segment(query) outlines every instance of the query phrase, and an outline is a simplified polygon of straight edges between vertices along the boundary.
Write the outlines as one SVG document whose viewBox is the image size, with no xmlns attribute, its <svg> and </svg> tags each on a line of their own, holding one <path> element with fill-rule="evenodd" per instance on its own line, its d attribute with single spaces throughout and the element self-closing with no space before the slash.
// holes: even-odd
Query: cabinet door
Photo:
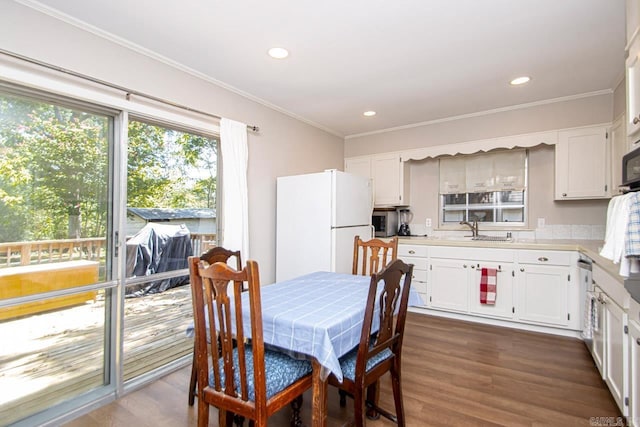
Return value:
<svg viewBox="0 0 640 427">
<path fill-rule="evenodd" d="M 626 324 L 626 313 L 610 298 L 605 294 L 603 294 L 604 308 L 604 325 L 605 329 L 604 333 L 605 351 L 604 378 L 615 400 L 623 415 L 627 415 L 627 406 L 623 403 L 626 396 L 626 368 L 628 359 L 627 351 L 627 338 L 624 332 L 624 328 Z"/>
<path fill-rule="evenodd" d="M 606 198 L 609 194 L 609 155 L 607 138 L 608 132 L 607 127 L 593 127 L 560 132 L 555 154 L 555 174 L 556 200 L 602 198 Z"/>
<path fill-rule="evenodd" d="M 463 312 L 468 312 L 468 290 L 469 274 L 471 263 L 470 261 L 431 258 L 430 263 L 430 276 L 428 280 L 430 285 L 428 290 L 429 300 L 428 305 L 432 308 L 444 309 L 452 311 Z"/>
<path fill-rule="evenodd" d="M 469 310 L 471 313 L 499 318 L 513 318 L 514 307 L 513 294 L 513 263 L 480 262 L 471 266 L 470 283 L 470 295 Z M 496 302 L 494 305 L 480 304 L 480 291 L 481 271 L 483 267 L 488 268 L 494 268 L 497 270 L 496 285 Z"/>
<path fill-rule="evenodd" d="M 367 157 L 361 158 L 349 158 L 345 159 L 345 172 L 352 173 L 356 175 L 365 177 L 366 178 L 371 178 L 371 158 Z"/>
<path fill-rule="evenodd" d="M 629 426 L 636 427 L 640 427 L 640 324 L 633 321 L 629 323 L 629 372 L 627 377 L 629 382 L 629 419 Z"/>
<path fill-rule="evenodd" d="M 525 264 L 521 264 L 517 272 L 517 284 L 518 304 L 516 308 L 516 317 L 523 321 L 566 327 L 569 323 L 568 296 L 569 275 L 570 271 L 569 267 L 555 266 L 545 266 Z"/>
<path fill-rule="evenodd" d="M 630 136 L 636 135 L 640 127 L 640 42 L 640 38 L 636 37 L 629 49 L 629 53 L 626 64 L 627 113 L 627 134 Z M 634 136 L 634 142 L 638 137 Z"/>
<path fill-rule="evenodd" d="M 403 173 L 404 169 L 399 154 L 392 153 L 387 155 L 377 155 L 372 158 L 371 166 L 374 183 L 374 200 L 376 205 L 399 205 L 408 204 L 408 200 L 405 200 L 404 189 L 404 178 Z"/>
<path fill-rule="evenodd" d="M 624 126 L 625 126 L 625 122 L 624 118 L 619 119 L 612 125 L 611 132 L 611 195 L 617 195 L 622 194 L 622 189 L 620 188 L 622 184 L 622 158 L 629 150 L 629 146 Z"/>
</svg>

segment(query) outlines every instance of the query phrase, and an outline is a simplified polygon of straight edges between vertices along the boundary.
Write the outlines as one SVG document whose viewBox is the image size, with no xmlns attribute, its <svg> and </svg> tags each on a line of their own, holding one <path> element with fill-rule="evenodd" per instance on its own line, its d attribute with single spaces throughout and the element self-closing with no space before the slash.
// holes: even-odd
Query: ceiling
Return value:
<svg viewBox="0 0 640 427">
<path fill-rule="evenodd" d="M 322 0 L 223 1 L 219 0 L 113 0 L 96 2 L 83 0 L 18 0 L 23 3 L 101 32 L 127 45 L 193 70 L 251 98 L 340 136 L 349 136 L 541 101 L 614 89 L 624 76 L 625 0 Z M 274 60 L 266 54 L 274 46 L 285 47 L 291 53 L 286 60 Z M 520 75 L 532 76 L 531 82 L 522 86 L 509 86 L 509 80 Z M 365 110 L 377 111 L 374 117 L 363 117 Z"/>
</svg>

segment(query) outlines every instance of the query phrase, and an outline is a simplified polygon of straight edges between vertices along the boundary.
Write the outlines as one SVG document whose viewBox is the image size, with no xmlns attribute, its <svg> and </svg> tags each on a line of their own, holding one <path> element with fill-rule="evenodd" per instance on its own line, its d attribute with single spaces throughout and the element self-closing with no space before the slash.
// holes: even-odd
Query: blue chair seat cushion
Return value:
<svg viewBox="0 0 640 427">
<path fill-rule="evenodd" d="M 343 377 L 351 381 L 355 381 L 356 360 L 357 360 L 358 347 L 355 348 L 343 356 L 339 359 Z M 367 372 L 383 361 L 393 356 L 393 352 L 388 348 L 386 348 L 367 360 L 366 367 Z"/>
<path fill-rule="evenodd" d="M 298 360 L 280 352 L 265 349 L 264 355 L 265 365 L 266 394 L 268 399 L 290 386 L 298 380 L 312 372 L 312 368 L 311 363 L 307 360 Z M 251 346 L 245 346 L 245 356 L 247 373 L 248 399 L 255 402 L 255 390 L 253 354 Z M 238 394 L 240 390 L 240 383 L 239 360 L 237 348 L 233 350 L 234 376 L 234 381 Z M 224 385 L 225 379 L 223 359 L 219 359 L 219 363 L 221 375 L 221 384 Z M 211 372 L 209 378 L 210 385 L 213 386 L 214 382 L 213 372 Z"/>
</svg>

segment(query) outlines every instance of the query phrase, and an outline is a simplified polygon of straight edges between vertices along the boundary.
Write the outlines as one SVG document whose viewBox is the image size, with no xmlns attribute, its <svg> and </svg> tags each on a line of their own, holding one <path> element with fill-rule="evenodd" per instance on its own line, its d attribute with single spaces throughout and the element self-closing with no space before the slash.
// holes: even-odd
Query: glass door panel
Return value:
<svg viewBox="0 0 640 427">
<path fill-rule="evenodd" d="M 110 150 L 113 139 L 113 116 L 86 106 L 74 106 L 67 103 L 37 99 L 8 92 L 0 92 L 0 343 L 0 416 L 1 424 L 14 422 L 107 385 L 109 381 L 109 350 L 111 293 L 110 254 L 107 236 L 111 227 L 109 193 Z"/>
<path fill-rule="evenodd" d="M 128 129 L 127 226 L 127 264 L 124 319 L 124 381 L 131 380 L 192 353 L 194 340 L 185 333 L 192 321 L 191 293 L 188 280 L 187 257 L 193 254 L 200 254 L 216 241 L 217 139 L 147 122 L 131 120 Z"/>
</svg>

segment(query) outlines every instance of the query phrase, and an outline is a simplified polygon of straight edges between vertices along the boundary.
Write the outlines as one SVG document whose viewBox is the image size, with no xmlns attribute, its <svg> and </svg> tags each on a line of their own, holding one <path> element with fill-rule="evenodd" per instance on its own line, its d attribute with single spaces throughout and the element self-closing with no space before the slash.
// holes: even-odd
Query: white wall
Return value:
<svg viewBox="0 0 640 427">
<path fill-rule="evenodd" d="M 249 185 L 250 245 L 251 257 L 260 264 L 262 283 L 271 283 L 275 278 L 275 183 L 278 176 L 320 171 L 329 168 L 342 168 L 344 147 L 343 139 L 332 135 L 177 68 L 146 56 L 89 32 L 16 3 L 1 0 L 0 37 L 3 49 L 158 97 L 217 115 L 260 126 L 260 134 L 249 132 L 249 166 L 248 181 Z"/>
<path fill-rule="evenodd" d="M 356 137 L 348 137 L 345 142 L 345 157 L 378 153 L 478 140 L 565 128 L 612 122 L 613 116 L 614 93 L 606 93 L 560 102 L 538 105 L 490 114 L 436 123 L 399 130 Z M 530 150 L 529 163 L 529 228 L 536 228 L 537 218 L 545 218 L 547 225 L 604 225 L 608 200 L 572 201 L 554 201 L 554 148 L 550 146 L 541 146 Z M 414 223 L 424 223 L 424 218 L 432 218 L 435 225 L 438 218 L 438 173 L 437 160 L 425 160 L 418 162 L 410 162 L 411 183 L 410 204 L 414 214 Z M 620 102 L 617 98 L 616 106 L 620 109 Z"/>
</svg>

